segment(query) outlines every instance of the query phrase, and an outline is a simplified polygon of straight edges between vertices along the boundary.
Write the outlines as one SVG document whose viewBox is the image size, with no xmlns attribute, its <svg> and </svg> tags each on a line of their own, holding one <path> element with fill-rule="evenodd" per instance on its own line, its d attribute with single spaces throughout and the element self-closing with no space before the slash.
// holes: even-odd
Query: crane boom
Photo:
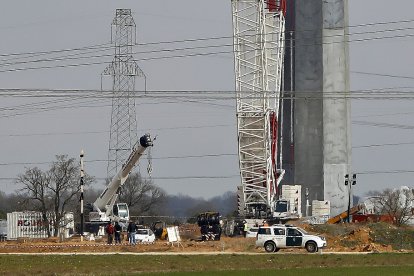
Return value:
<svg viewBox="0 0 414 276">
<path fill-rule="evenodd" d="M 144 134 L 146 135 L 142 136 L 134 147 L 131 153 L 126 161 L 122 166 L 119 172 L 115 175 L 110 183 L 96 200 L 93 204 L 93 212 L 90 213 L 90 221 L 108 221 L 113 219 L 113 207 L 117 198 L 119 188 L 124 184 L 128 177 L 131 171 L 136 164 L 147 148 L 153 145 L 151 138 L 149 134 Z M 123 217 L 128 221 L 129 214 Z"/>
</svg>

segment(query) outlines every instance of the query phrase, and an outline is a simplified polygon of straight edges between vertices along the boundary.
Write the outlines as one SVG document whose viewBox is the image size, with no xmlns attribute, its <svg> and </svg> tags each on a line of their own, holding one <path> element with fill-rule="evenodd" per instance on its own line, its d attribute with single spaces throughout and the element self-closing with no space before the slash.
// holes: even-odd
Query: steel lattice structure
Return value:
<svg viewBox="0 0 414 276">
<path fill-rule="evenodd" d="M 132 55 L 132 47 L 134 46 L 136 38 L 136 26 L 130 9 L 117 9 L 115 18 L 112 23 L 112 37 L 115 47 L 115 55 L 111 64 L 104 70 L 103 75 L 112 75 L 113 79 L 112 89 L 113 89 L 110 137 L 108 158 L 107 177 L 113 177 L 121 167 L 123 162 L 125 161 L 137 140 L 137 124 L 135 106 L 135 79 L 137 76 L 142 77 L 146 77 L 135 61 Z"/>
<path fill-rule="evenodd" d="M 232 0 L 233 27 L 234 33 L 235 74 L 236 78 L 237 117 L 239 152 L 239 162 L 244 200 L 244 211 L 246 216 L 256 216 L 263 212 L 273 212 L 277 193 L 277 188 L 283 176 L 284 171 L 277 167 L 277 133 L 279 106 L 283 66 L 284 48 L 284 12 L 285 2 L 281 0 Z"/>
</svg>

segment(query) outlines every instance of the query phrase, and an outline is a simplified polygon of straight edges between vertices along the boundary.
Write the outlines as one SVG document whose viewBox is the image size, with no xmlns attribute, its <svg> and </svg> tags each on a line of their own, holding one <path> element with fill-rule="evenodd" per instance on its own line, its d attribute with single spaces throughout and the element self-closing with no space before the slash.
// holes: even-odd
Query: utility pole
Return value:
<svg viewBox="0 0 414 276">
<path fill-rule="evenodd" d="M 113 94 L 112 101 L 112 106 L 108 160 L 107 175 L 110 179 L 117 173 L 125 161 L 138 138 L 137 133 L 137 123 L 135 105 L 135 80 L 137 76 L 145 79 L 145 75 L 133 58 L 132 53 L 132 49 L 136 42 L 136 26 L 130 9 L 117 9 L 115 17 L 112 23 L 112 31 L 111 38 L 115 45 L 115 54 L 112 63 L 104 70 L 103 75 L 111 75 L 113 78 L 112 90 Z"/>
<path fill-rule="evenodd" d="M 356 185 L 356 174 L 354 174 L 352 175 L 352 179 L 349 178 L 349 174 L 346 174 L 345 177 L 345 186 L 348 186 L 348 199 L 347 216 L 347 223 L 350 223 L 350 206 L 351 202 L 352 186 L 355 185 Z"/>
<path fill-rule="evenodd" d="M 80 236 L 81 242 L 83 241 L 84 229 L 84 193 L 83 195 L 84 189 L 84 164 L 83 162 L 84 152 L 85 151 L 81 150 L 80 155 L 80 193 L 81 191 L 80 198 L 80 217 L 81 221 L 80 228 Z"/>
</svg>

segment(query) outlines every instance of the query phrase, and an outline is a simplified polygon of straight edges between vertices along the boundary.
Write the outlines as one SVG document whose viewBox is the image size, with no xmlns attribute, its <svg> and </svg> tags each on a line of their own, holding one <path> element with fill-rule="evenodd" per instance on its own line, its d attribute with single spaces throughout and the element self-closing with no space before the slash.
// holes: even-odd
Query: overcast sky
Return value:
<svg viewBox="0 0 414 276">
<path fill-rule="evenodd" d="M 58 50 L 110 43 L 110 27 L 116 8 L 131 8 L 137 27 L 137 40 L 139 44 L 210 38 L 202 41 L 148 44 L 134 47 L 139 65 L 147 75 L 147 90 L 225 91 L 231 95 L 234 88 L 233 56 L 231 52 L 232 33 L 230 0 L 118 1 L 99 0 L 92 1 L 15 0 L 3 1 L 0 13 L 0 88 L 100 89 L 102 72 L 111 60 L 111 56 L 76 60 L 66 60 L 55 63 L 20 63 L 12 66 L 5 64 L 23 60 L 9 60 L 16 57 L 7 54 Z M 235 109 L 235 101 L 199 101 L 189 98 L 136 99 L 139 135 L 148 132 L 157 137 L 152 153 L 154 182 L 171 194 L 179 193 L 208 198 L 229 191 L 234 191 L 239 182 Z M 85 149 L 85 170 L 99 180 L 95 187 L 100 188 L 106 174 L 111 106 L 110 99 L 52 98 L 19 98 L 0 95 L 0 189 L 11 193 L 16 187 L 11 180 L 28 167 L 37 166 L 46 170 L 56 154 L 65 154 L 78 159 L 80 150 Z M 392 90 L 413 91 L 414 83 L 413 69 L 414 22 L 403 23 L 402 20 L 411 20 L 414 3 L 408 0 L 397 0 L 392 3 L 399 8 L 390 9 L 389 0 L 349 0 L 350 26 L 371 23 L 385 23 L 350 28 L 350 33 L 361 33 L 350 37 L 351 90 L 392 88 Z M 413 101 L 380 100 L 352 100 L 352 120 L 357 122 L 352 125 L 353 157 L 353 171 L 359 174 L 355 192 L 361 196 L 368 191 L 404 185 L 413 186 L 413 173 L 377 173 L 398 170 L 413 171 L 414 141 L 414 114 Z M 95 65 L 59 68 L 13 71 L 9 69 L 99 62 Z M 218 47 L 180 51 L 156 52 L 160 50 L 214 45 Z M 144 177 L 148 161 L 144 157 L 139 165 Z M 196 53 L 205 53 L 226 52 L 218 55 L 190 56 Z M 361 74 L 357 72 L 402 76 L 407 78 Z M 390 126 L 369 126 L 367 122 L 394 124 Z M 110 51 L 91 53 L 86 56 L 112 54 Z M 138 81 L 136 89 L 143 90 L 143 82 Z M 160 57 L 187 55 L 183 58 L 160 58 Z M 382 38 L 397 35 L 402 37 L 387 39 Z M 106 79 L 103 87 L 110 88 Z M 61 52 L 56 56 L 66 55 Z M 375 37 L 380 39 L 366 40 Z"/>
</svg>

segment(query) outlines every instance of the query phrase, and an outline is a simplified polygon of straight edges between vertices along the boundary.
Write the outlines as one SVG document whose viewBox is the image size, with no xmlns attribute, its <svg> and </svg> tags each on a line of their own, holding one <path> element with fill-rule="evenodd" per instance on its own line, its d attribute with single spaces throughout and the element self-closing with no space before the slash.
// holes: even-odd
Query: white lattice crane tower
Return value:
<svg viewBox="0 0 414 276">
<path fill-rule="evenodd" d="M 277 198 L 277 188 L 285 172 L 277 164 L 277 154 L 278 120 L 284 53 L 284 28 L 285 0 L 232 0 L 232 6 L 234 38 L 235 72 L 236 79 L 237 119 L 239 151 L 239 162 L 243 193 L 244 211 L 246 216 L 258 216 L 264 213 L 268 214 L 274 212 L 274 203 Z"/>
</svg>

